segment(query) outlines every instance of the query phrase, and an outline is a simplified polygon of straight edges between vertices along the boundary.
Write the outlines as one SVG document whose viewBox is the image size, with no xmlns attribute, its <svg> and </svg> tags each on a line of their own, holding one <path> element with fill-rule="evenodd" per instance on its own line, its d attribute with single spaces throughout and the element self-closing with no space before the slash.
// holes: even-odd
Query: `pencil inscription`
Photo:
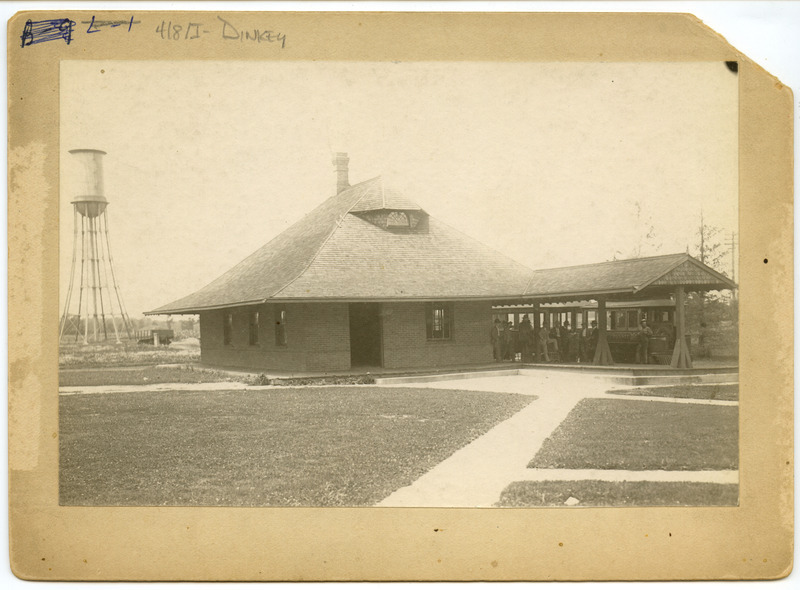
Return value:
<svg viewBox="0 0 800 590">
<path fill-rule="evenodd" d="M 219 32 L 223 40 L 232 41 L 277 44 L 283 49 L 286 44 L 287 35 L 270 29 L 254 27 L 242 28 L 221 17 L 216 16 L 223 26 Z M 162 21 L 155 30 L 163 40 L 176 41 L 183 41 L 199 39 L 209 34 L 215 33 L 218 29 L 201 22 L 184 22 Z"/>
<path fill-rule="evenodd" d="M 286 43 L 286 35 L 281 33 L 266 29 L 260 29 L 255 27 L 251 29 L 240 29 L 236 27 L 228 21 L 219 16 L 217 17 L 223 24 L 222 35 L 223 39 L 230 40 L 247 41 L 259 43 L 263 42 L 280 44 L 281 48 L 284 48 Z"/>
</svg>

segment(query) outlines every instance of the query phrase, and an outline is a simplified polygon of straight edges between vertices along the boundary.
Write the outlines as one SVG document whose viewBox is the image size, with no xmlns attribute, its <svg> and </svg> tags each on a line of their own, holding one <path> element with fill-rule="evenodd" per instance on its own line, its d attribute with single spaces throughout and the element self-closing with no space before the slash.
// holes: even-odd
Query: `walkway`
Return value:
<svg viewBox="0 0 800 590">
<path fill-rule="evenodd" d="M 458 389 L 515 393 L 538 396 L 526 408 L 458 451 L 409 486 L 400 489 L 377 504 L 386 507 L 492 507 L 499 499 L 502 492 L 512 481 L 598 479 L 613 481 L 685 481 L 727 483 L 738 483 L 738 471 L 700 472 L 578 470 L 527 469 L 527 465 L 548 437 L 559 425 L 580 400 L 589 397 L 652 401 L 668 403 L 697 403 L 713 405 L 737 405 L 738 402 L 613 395 L 605 392 L 611 388 L 608 382 L 595 376 L 544 372 L 540 375 L 524 375 L 457 380 L 414 385 L 442 389 Z M 392 388 L 402 385 L 385 385 Z"/>
</svg>

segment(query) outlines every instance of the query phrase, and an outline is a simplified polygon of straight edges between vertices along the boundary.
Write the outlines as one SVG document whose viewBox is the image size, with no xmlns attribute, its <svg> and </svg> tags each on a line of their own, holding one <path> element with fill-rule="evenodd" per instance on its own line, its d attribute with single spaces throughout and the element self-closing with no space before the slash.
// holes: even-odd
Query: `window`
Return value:
<svg viewBox="0 0 800 590">
<path fill-rule="evenodd" d="M 249 331 L 249 345 L 258 345 L 259 341 L 259 312 L 251 312 L 250 316 Z"/>
<path fill-rule="evenodd" d="M 452 338 L 453 334 L 453 307 L 452 303 L 431 303 L 427 305 L 426 316 L 426 320 L 427 336 L 428 340 L 448 340 Z"/>
<path fill-rule="evenodd" d="M 278 307 L 275 311 L 275 342 L 276 346 L 287 346 L 286 320 L 286 310 Z"/>
<path fill-rule="evenodd" d="M 233 319 L 233 314 L 229 312 L 224 314 L 223 321 L 223 345 L 232 345 Z"/>
<path fill-rule="evenodd" d="M 640 323 L 639 316 L 639 312 L 635 310 L 629 310 L 628 313 L 628 328 L 632 330 L 637 329 Z M 646 318 L 646 313 L 641 317 Z"/>
<path fill-rule="evenodd" d="M 402 212 L 398 211 L 393 211 L 388 214 L 387 221 L 387 228 L 398 227 L 409 227 L 409 220 L 406 214 Z"/>
</svg>

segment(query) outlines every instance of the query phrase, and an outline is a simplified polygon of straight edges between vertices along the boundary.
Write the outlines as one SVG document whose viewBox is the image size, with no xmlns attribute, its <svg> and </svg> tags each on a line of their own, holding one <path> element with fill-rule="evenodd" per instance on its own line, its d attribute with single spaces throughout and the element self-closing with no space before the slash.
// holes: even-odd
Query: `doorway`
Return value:
<svg viewBox="0 0 800 590">
<path fill-rule="evenodd" d="M 382 367 L 382 330 L 380 312 L 380 303 L 350 303 L 349 308 L 349 317 L 351 360 L 351 367 Z"/>
</svg>

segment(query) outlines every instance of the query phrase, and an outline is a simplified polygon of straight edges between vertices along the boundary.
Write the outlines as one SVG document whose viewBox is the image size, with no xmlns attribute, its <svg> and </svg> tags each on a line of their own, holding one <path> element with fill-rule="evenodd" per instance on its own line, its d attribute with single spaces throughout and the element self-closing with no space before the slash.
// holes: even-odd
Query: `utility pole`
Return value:
<svg viewBox="0 0 800 590">
<path fill-rule="evenodd" d="M 736 232 L 731 231 L 730 239 L 726 244 L 731 248 L 731 278 L 735 283 L 736 254 L 737 238 Z M 735 288 L 731 290 L 731 306 L 733 313 L 733 317 L 734 321 L 738 321 L 737 289 Z"/>
<path fill-rule="evenodd" d="M 737 243 L 736 232 L 732 231 L 731 233 L 730 240 L 725 244 L 731 248 L 731 279 L 735 282 L 735 255 Z"/>
<path fill-rule="evenodd" d="M 703 210 L 701 206 L 700 225 L 700 259 L 703 264 L 706 264 L 705 255 L 704 241 L 705 233 L 705 227 L 704 225 Z"/>
<path fill-rule="evenodd" d="M 703 208 L 701 206 L 700 219 L 700 260 L 702 264 L 706 265 L 705 250 L 705 229 L 703 212 Z M 702 292 L 698 294 L 700 298 L 700 324 L 703 328 L 705 324 L 705 305 L 706 293 Z"/>
</svg>

